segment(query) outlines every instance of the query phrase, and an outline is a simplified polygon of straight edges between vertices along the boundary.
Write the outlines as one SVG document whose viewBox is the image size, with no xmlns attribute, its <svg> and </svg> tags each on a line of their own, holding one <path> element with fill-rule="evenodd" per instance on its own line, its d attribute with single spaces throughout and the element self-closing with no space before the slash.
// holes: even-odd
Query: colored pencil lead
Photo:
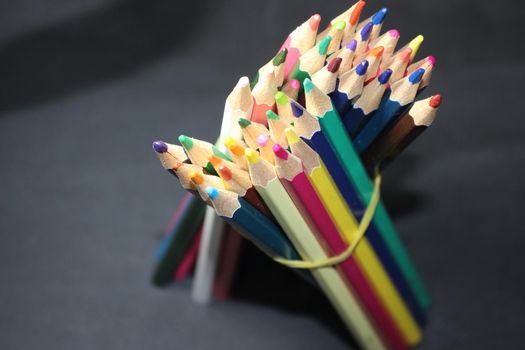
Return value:
<svg viewBox="0 0 525 350">
<path fill-rule="evenodd" d="M 388 33 L 391 37 L 395 38 L 399 38 L 400 36 L 400 34 L 398 30 L 394 29 L 390 30 L 389 29 Z"/>
<path fill-rule="evenodd" d="M 337 58 L 332 59 L 327 66 L 327 70 L 332 73 L 336 73 L 338 70 L 342 61 L 343 60 L 339 57 L 335 57 Z"/>
<path fill-rule="evenodd" d="M 178 139 L 181 144 L 188 150 L 191 150 L 193 146 L 193 142 L 192 139 L 184 135 L 180 135 Z"/>
<path fill-rule="evenodd" d="M 382 72 L 378 78 L 378 81 L 382 84 L 386 84 L 389 80 L 392 73 L 392 70 L 388 69 L 386 69 L 383 73 Z"/>
<path fill-rule="evenodd" d="M 252 123 L 247 119 L 243 118 L 240 118 L 238 122 L 241 127 L 241 128 L 245 128 Z"/>
<path fill-rule="evenodd" d="M 420 82 L 425 72 L 426 71 L 422 68 L 420 68 L 415 71 L 409 76 L 409 80 L 412 84 L 416 84 Z"/>
<path fill-rule="evenodd" d="M 218 167 L 218 171 L 220 175 L 224 180 L 229 181 L 233 178 L 231 170 L 227 167 L 223 165 L 221 165 Z"/>
<path fill-rule="evenodd" d="M 441 105 L 442 99 L 442 98 L 440 94 L 435 94 L 437 95 L 432 96 L 429 102 L 429 105 L 433 108 L 437 108 Z"/>
<path fill-rule="evenodd" d="M 359 1 L 355 6 L 354 10 L 351 15 L 349 21 L 349 22 L 351 26 L 355 26 L 357 24 L 362 11 L 366 3 L 365 1 Z"/>
<path fill-rule="evenodd" d="M 382 8 L 375 14 L 373 16 L 371 22 L 375 25 L 381 24 L 384 20 L 388 11 L 388 9 L 386 8 Z"/>
<path fill-rule="evenodd" d="M 355 52 L 357 45 L 357 41 L 354 39 L 352 39 L 346 46 L 346 48 L 354 52 Z"/>
<path fill-rule="evenodd" d="M 311 30 L 313 31 L 317 31 L 320 23 L 321 21 L 321 16 L 318 14 L 314 14 L 309 20 L 308 22 Z"/>
<path fill-rule="evenodd" d="M 215 200 L 218 196 L 219 195 L 219 191 L 216 188 L 209 186 L 206 189 L 206 193 L 207 193 L 211 200 Z"/>
<path fill-rule="evenodd" d="M 360 76 L 365 75 L 369 66 L 369 62 L 367 60 L 363 60 L 362 62 L 357 65 L 355 71 L 356 69 L 356 74 L 358 74 Z"/>
<path fill-rule="evenodd" d="M 421 45 L 424 40 L 424 36 L 423 35 L 419 35 L 411 41 L 407 46 L 411 48 L 412 49 L 411 60 L 413 60 L 419 49 Z"/>
<path fill-rule="evenodd" d="M 165 142 L 161 141 L 156 141 L 154 142 L 153 142 L 152 146 L 155 151 L 155 152 L 159 153 L 163 153 L 167 152 L 168 148 Z"/>
<path fill-rule="evenodd" d="M 360 33 L 361 39 L 361 41 L 367 41 L 369 38 L 372 30 L 373 24 L 374 23 L 370 22 L 363 27 Z"/>
<path fill-rule="evenodd" d="M 289 155 L 287 151 L 279 144 L 275 144 L 273 147 L 273 151 L 276 156 L 281 159 L 286 160 L 287 160 Z"/>
</svg>

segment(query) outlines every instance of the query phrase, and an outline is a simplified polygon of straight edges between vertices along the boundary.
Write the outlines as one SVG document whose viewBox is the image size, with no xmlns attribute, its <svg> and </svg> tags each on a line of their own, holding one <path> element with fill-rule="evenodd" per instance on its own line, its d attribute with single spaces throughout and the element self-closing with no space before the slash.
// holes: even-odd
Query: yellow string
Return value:
<svg viewBox="0 0 525 350">
<path fill-rule="evenodd" d="M 380 198 L 381 175 L 377 174 L 374 180 L 374 188 L 371 199 L 366 209 L 357 231 L 355 239 L 352 242 L 343 252 L 336 256 L 330 257 L 323 259 L 311 261 L 297 260 L 290 260 L 280 257 L 269 255 L 273 260 L 288 267 L 300 269 L 313 269 L 331 266 L 339 264 L 350 257 L 367 230 L 374 216 L 376 208 Z"/>
</svg>

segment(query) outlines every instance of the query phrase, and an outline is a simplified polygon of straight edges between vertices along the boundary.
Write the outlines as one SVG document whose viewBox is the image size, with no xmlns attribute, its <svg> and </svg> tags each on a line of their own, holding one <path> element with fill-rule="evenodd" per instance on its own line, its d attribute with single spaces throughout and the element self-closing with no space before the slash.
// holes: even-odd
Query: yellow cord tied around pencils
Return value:
<svg viewBox="0 0 525 350">
<path fill-rule="evenodd" d="M 315 269 L 337 265 L 348 259 L 352 254 L 364 235 L 373 219 L 380 197 L 381 176 L 378 172 L 374 180 L 374 186 L 371 198 L 360 223 L 357 230 L 355 238 L 341 254 L 324 259 L 311 261 L 297 260 L 291 260 L 271 255 L 263 249 L 263 251 L 271 257 L 275 261 L 290 268 L 303 269 Z"/>
</svg>

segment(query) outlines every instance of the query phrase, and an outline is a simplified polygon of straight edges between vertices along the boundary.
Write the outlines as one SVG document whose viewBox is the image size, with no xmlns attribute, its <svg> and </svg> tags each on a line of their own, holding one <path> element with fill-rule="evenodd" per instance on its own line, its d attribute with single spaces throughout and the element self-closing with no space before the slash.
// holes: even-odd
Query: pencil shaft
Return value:
<svg viewBox="0 0 525 350">
<path fill-rule="evenodd" d="M 320 118 L 321 126 L 331 145 L 338 156 L 340 162 L 343 166 L 347 175 L 352 181 L 357 191 L 362 202 L 368 202 L 373 191 L 372 184 L 350 140 L 347 135 L 338 115 L 333 111 Z M 409 286 L 417 301 L 419 307 L 427 310 L 430 306 L 430 298 L 419 275 L 416 270 L 404 247 L 388 214 L 381 201 L 380 201 L 376 210 L 373 223 L 377 228 L 378 233 L 387 247 L 401 272 L 403 279 Z"/>
<path fill-rule="evenodd" d="M 336 215 L 345 215 L 330 203 L 338 200 L 342 202 L 337 196 L 333 183 L 321 168 L 315 168 L 313 176 L 309 177 L 303 172 L 299 174 L 290 182 L 297 196 L 308 212 L 328 246 L 332 255 L 340 254 L 347 248 L 332 219 Z M 392 319 L 376 296 L 376 291 L 370 286 L 357 261 L 366 247 L 360 244 L 353 253 L 357 258 L 351 257 L 340 264 L 340 268 L 361 301 L 367 309 L 372 319 L 383 336 L 386 343 L 393 349 L 408 349 L 407 342 L 402 338 L 399 330 Z M 373 270 L 369 275 L 376 276 L 382 272 Z M 365 270 L 370 268 L 370 263 L 365 265 Z M 326 208 L 331 212 L 332 218 Z M 319 197 L 324 198 L 322 202 Z"/>
</svg>

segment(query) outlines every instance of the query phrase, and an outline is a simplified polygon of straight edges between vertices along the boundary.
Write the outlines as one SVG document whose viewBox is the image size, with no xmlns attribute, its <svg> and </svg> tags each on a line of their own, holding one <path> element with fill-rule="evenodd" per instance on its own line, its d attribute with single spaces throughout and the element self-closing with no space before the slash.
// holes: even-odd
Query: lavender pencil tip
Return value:
<svg viewBox="0 0 525 350">
<path fill-rule="evenodd" d="M 347 45 L 346 48 L 354 52 L 355 52 L 355 51 L 357 47 L 357 41 L 355 39 L 351 40 Z"/>
<path fill-rule="evenodd" d="M 369 22 L 362 28 L 361 33 L 361 37 L 362 41 L 367 41 L 369 38 L 372 30 L 373 24 L 373 22 Z"/>
</svg>

